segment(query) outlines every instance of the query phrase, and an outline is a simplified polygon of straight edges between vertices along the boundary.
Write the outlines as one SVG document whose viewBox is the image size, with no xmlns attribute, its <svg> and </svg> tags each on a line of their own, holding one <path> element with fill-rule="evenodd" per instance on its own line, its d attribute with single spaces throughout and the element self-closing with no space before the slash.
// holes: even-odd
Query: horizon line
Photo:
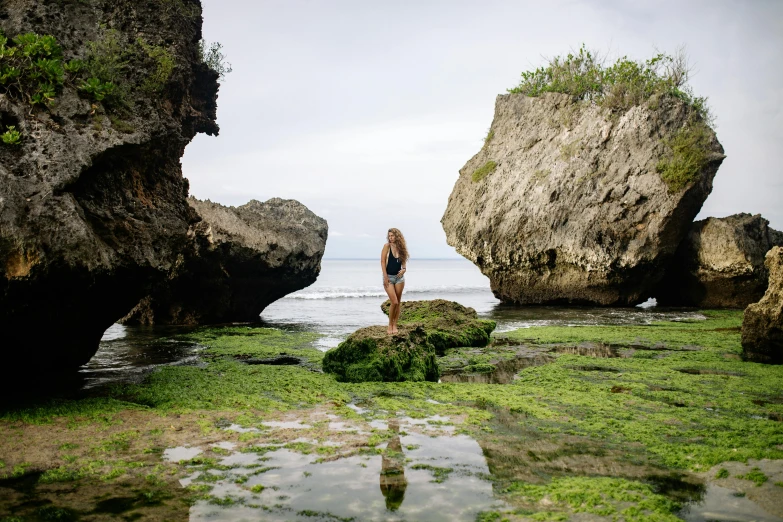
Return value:
<svg viewBox="0 0 783 522">
<path fill-rule="evenodd" d="M 462 260 L 469 261 L 468 259 L 461 257 L 423 257 L 421 258 L 410 258 L 416 260 Z M 323 257 L 322 260 L 377 260 L 380 259 L 375 257 L 367 258 L 340 257 L 339 257 Z"/>
</svg>

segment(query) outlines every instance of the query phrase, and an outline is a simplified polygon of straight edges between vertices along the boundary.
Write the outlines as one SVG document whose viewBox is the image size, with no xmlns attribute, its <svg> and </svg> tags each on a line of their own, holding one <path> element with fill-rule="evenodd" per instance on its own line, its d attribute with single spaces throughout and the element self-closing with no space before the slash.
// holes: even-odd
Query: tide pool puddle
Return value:
<svg viewBox="0 0 783 522">
<path fill-rule="evenodd" d="M 406 417 L 388 421 L 389 438 L 387 442 L 365 452 L 334 459 L 322 459 L 316 454 L 303 454 L 288 448 L 273 448 L 260 452 L 235 452 L 219 461 L 221 471 L 211 470 L 188 477 L 183 485 L 194 487 L 212 487 L 209 500 L 198 501 L 190 510 L 190 521 L 227 521 L 246 520 L 287 521 L 382 520 L 475 521 L 478 512 L 506 507 L 494 498 L 487 464 L 480 445 L 467 435 L 444 435 L 446 417 L 414 420 Z M 427 429 L 432 422 L 441 430 L 436 434 Z"/>
<path fill-rule="evenodd" d="M 164 450 L 163 455 L 164 460 L 172 462 L 179 462 L 189 460 L 195 457 L 203 452 L 202 448 L 182 446 L 181 447 L 171 448 Z"/>
<path fill-rule="evenodd" d="M 709 484 L 703 498 L 698 502 L 691 503 L 678 515 L 688 522 L 783 522 L 783 519 L 769 514 L 754 502 L 743 496 L 738 496 L 734 490 Z"/>
</svg>

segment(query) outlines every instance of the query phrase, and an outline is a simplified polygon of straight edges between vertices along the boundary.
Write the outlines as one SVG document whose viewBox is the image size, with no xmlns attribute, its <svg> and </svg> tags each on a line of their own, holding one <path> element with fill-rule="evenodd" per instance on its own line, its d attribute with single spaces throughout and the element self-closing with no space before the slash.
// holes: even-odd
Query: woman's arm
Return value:
<svg viewBox="0 0 783 522">
<path fill-rule="evenodd" d="M 388 255 L 388 250 L 390 247 L 388 243 L 382 248 L 381 257 L 381 266 L 383 277 L 383 286 L 385 287 L 389 285 L 388 276 L 386 272 L 386 263 Z"/>
</svg>

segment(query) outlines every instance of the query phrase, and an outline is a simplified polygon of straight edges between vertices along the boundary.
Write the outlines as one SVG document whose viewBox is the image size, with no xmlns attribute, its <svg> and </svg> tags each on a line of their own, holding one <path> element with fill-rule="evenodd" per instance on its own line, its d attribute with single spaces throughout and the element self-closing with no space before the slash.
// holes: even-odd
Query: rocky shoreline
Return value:
<svg viewBox="0 0 783 522">
<path fill-rule="evenodd" d="M 338 382 L 331 374 L 320 372 L 325 353 L 311 347 L 315 334 L 250 326 L 206 327 L 175 338 L 200 345 L 198 365 L 163 365 L 138 384 L 108 387 L 79 400 L 39 401 L 3 406 L 0 416 L 0 517 L 35 518 L 55 513 L 75 520 L 186 519 L 189 513 L 218 512 L 228 517 L 281 516 L 304 521 L 307 509 L 328 517 L 367 519 L 382 515 L 389 505 L 404 517 L 424 508 L 411 488 L 416 484 L 432 503 L 442 485 L 456 497 L 439 508 L 455 520 L 475 520 L 479 516 L 525 520 L 578 516 L 618 516 L 632 512 L 644 517 L 675 521 L 682 508 L 697 509 L 700 501 L 711 500 L 716 486 L 742 496 L 742 507 L 783 517 L 780 490 L 783 479 L 781 366 L 742 362 L 740 338 L 741 311 L 703 311 L 706 320 L 629 326 L 534 327 L 493 335 L 487 347 L 449 348 L 436 359 L 441 375 L 463 375 L 460 382 Z M 523 353 L 539 353 L 537 362 L 515 371 L 505 384 L 468 379 Z M 339 501 L 314 503 L 294 492 L 304 484 Z M 247 360 L 266 361 L 285 357 L 298 360 L 298 365 L 246 364 Z M 347 490 L 366 500 L 357 511 L 343 497 Z M 599 502 L 590 507 L 568 495 L 575 490 Z M 471 497 L 479 486 L 487 497 Z M 507 507 L 492 507 L 498 499 Z"/>
</svg>

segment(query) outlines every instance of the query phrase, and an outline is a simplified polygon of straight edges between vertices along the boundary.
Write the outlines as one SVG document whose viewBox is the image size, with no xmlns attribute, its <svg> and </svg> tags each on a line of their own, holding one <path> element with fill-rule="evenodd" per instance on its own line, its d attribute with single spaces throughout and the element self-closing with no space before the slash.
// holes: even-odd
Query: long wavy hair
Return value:
<svg viewBox="0 0 783 522">
<path fill-rule="evenodd" d="M 409 259 L 409 254 L 404 236 L 399 229 L 395 228 L 390 228 L 387 232 L 387 240 L 388 238 L 388 233 L 394 233 L 396 241 L 396 245 L 398 248 L 398 252 L 400 255 L 400 260 L 404 265 Z"/>
</svg>

